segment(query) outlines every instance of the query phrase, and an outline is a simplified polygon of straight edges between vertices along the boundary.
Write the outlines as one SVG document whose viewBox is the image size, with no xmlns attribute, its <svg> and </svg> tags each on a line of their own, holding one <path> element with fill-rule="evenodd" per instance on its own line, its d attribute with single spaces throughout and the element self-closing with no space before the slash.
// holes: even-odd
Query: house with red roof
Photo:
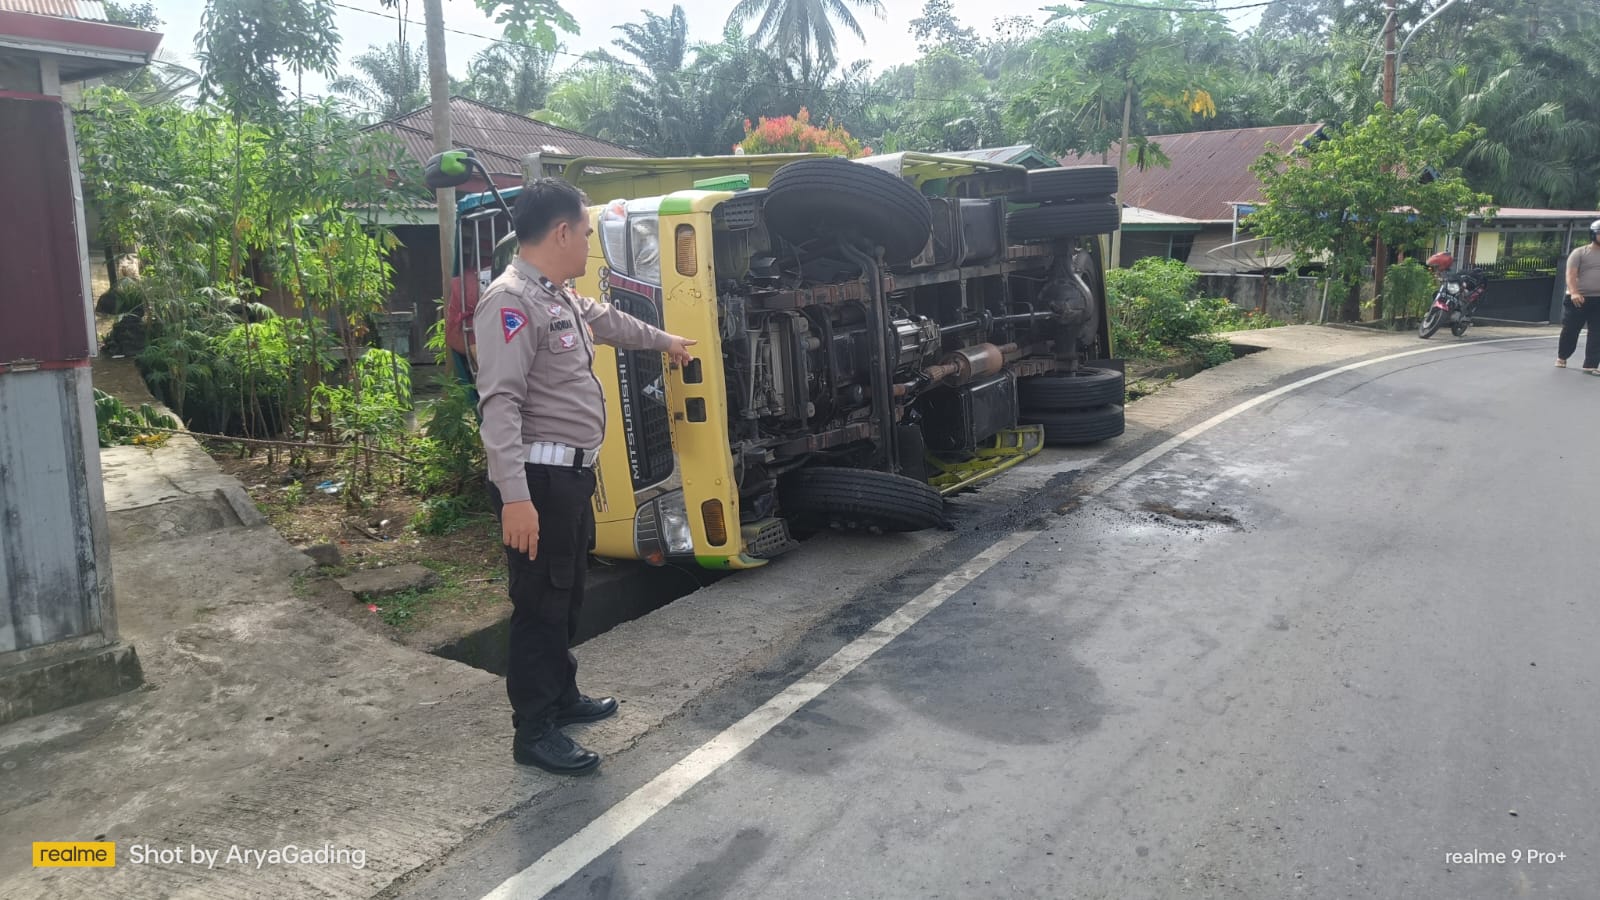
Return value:
<svg viewBox="0 0 1600 900">
<path fill-rule="evenodd" d="M 1321 123 L 1149 136 L 1171 165 L 1126 168 L 1120 185 L 1123 210 L 1120 264 L 1126 266 L 1143 257 L 1174 258 L 1209 276 L 1207 289 L 1253 307 L 1270 293 L 1296 293 L 1265 282 L 1263 274 L 1278 274 L 1290 262 L 1291 254 L 1251 235 L 1243 222 L 1263 200 L 1261 185 L 1249 167 L 1269 147 L 1284 149 L 1306 146 L 1324 138 L 1328 127 Z M 1450 251 L 1459 264 L 1481 267 L 1491 275 L 1490 289 L 1480 308 L 1480 318 L 1522 322 L 1559 320 L 1566 253 L 1586 236 L 1587 223 L 1600 217 L 1600 211 L 1504 208 L 1491 215 L 1472 216 L 1438 238 L 1433 249 Z M 1073 154 L 1060 160 L 1063 165 L 1115 163 L 1121 151 L 1115 145 L 1104 154 Z M 1290 318 L 1304 318 L 1297 300 L 1285 308 Z"/>
<path fill-rule="evenodd" d="M 455 147 L 473 150 L 501 187 L 520 186 L 525 159 L 531 154 L 538 154 L 547 175 L 559 171 L 561 165 L 580 157 L 644 157 L 639 151 L 460 96 L 450 97 L 451 137 Z M 416 204 L 403 215 L 380 216 L 379 223 L 390 227 L 402 245 L 389 259 L 394 268 L 394 290 L 387 304 L 392 315 L 411 315 L 409 347 L 413 360 L 424 360 L 423 339 L 437 319 L 441 280 L 435 194 L 430 191 L 419 194 Z M 400 143 L 418 178 L 427 159 L 433 155 L 433 122 L 431 105 L 372 125 L 366 131 L 387 136 Z M 477 179 L 456 191 L 456 197 L 488 189 Z"/>
<path fill-rule="evenodd" d="M 1122 175 L 1120 198 L 1124 207 L 1120 264 L 1126 266 L 1138 259 L 1151 256 L 1174 258 L 1202 272 L 1240 272 L 1280 266 L 1286 261 L 1263 255 L 1261 246 L 1239 230 L 1240 210 L 1262 202 L 1261 185 L 1249 168 L 1269 147 L 1290 148 L 1320 140 L 1326 127 L 1320 123 L 1303 124 L 1148 136 L 1171 164 L 1127 168 Z M 1073 154 L 1061 159 L 1062 166 L 1114 163 L 1122 157 L 1120 145 L 1113 145 L 1105 154 Z"/>
</svg>

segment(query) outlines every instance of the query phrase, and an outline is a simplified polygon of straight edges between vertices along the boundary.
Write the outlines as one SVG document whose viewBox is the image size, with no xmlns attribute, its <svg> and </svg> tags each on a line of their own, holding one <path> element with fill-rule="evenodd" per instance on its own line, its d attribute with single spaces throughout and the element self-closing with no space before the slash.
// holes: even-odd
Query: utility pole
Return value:
<svg viewBox="0 0 1600 900">
<path fill-rule="evenodd" d="M 1396 11 L 1396 0 L 1386 0 L 1387 14 L 1384 33 L 1383 98 L 1384 105 L 1392 112 L 1396 101 L 1397 57 L 1396 48 L 1397 16 Z M 1375 239 L 1374 272 L 1374 320 L 1382 319 L 1384 300 L 1382 293 L 1385 281 L 1387 249 L 1381 236 Z"/>
<path fill-rule="evenodd" d="M 1125 172 L 1131 126 L 1131 106 L 1134 89 L 1133 79 L 1129 76 L 1126 80 L 1121 136 L 1121 141 L 1119 145 L 1118 176 L 1118 190 L 1112 200 L 1118 205 L 1120 218 L 1120 196 Z M 1121 230 L 1120 224 L 1118 229 L 1112 233 L 1110 257 L 1106 268 L 1120 268 Z"/>
<path fill-rule="evenodd" d="M 1397 52 L 1396 41 L 1398 26 L 1396 4 L 1396 0 L 1386 0 L 1387 15 L 1384 34 L 1385 48 L 1383 76 L 1383 101 L 1386 107 L 1393 110 L 1396 100 L 1396 60 Z"/>
<path fill-rule="evenodd" d="M 449 99 L 449 83 L 446 62 L 444 24 L 441 0 L 425 0 L 424 7 L 434 145 L 435 153 L 453 150 Z M 440 297 L 448 302 L 454 257 L 455 201 L 455 189 L 443 189 L 436 192 L 438 206 L 439 250 L 442 272 Z"/>
</svg>

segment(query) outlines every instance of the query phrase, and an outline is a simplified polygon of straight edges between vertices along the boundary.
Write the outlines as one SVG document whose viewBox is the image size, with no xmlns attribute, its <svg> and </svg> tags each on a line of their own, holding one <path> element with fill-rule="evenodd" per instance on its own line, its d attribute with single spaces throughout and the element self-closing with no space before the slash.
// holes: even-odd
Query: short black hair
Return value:
<svg viewBox="0 0 1600 900">
<path fill-rule="evenodd" d="M 519 243 L 533 243 L 543 239 L 555 225 L 562 221 L 571 222 L 579 221 L 587 216 L 586 196 L 573 185 L 557 178 L 541 177 L 524 186 L 514 203 L 512 211 L 514 227 Z"/>
</svg>

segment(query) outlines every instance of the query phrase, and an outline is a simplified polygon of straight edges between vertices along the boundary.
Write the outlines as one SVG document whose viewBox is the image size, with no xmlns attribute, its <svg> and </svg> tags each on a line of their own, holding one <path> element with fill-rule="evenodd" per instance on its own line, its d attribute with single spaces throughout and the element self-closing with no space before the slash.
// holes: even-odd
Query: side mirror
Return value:
<svg viewBox="0 0 1600 900">
<path fill-rule="evenodd" d="M 428 160 L 425 169 L 425 183 L 432 190 L 458 187 L 470 180 L 473 174 L 472 170 L 478 163 L 470 150 L 457 149 L 436 154 Z"/>
</svg>

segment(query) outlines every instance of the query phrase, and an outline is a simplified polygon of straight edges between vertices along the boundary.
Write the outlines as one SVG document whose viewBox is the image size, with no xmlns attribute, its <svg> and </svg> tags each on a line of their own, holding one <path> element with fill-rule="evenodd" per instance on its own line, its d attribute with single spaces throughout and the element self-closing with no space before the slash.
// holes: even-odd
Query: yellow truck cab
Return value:
<svg viewBox="0 0 1600 900">
<path fill-rule="evenodd" d="M 1122 433 L 1123 377 L 1111 355 L 1102 276 L 1103 236 L 1119 226 L 1114 166 L 1035 170 L 930 154 L 903 153 L 856 160 L 797 155 L 680 159 L 578 159 L 562 172 L 595 202 L 590 266 L 576 289 L 664 329 L 697 341 L 695 362 L 679 368 L 657 353 L 600 349 L 594 364 L 607 398 L 607 436 L 597 469 L 595 554 L 651 562 L 691 558 L 711 569 L 751 568 L 794 546 L 793 533 L 830 527 L 871 531 L 915 530 L 944 524 L 943 496 L 1023 461 L 1047 443 L 1088 443 Z M 515 249 L 501 208 L 467 197 L 459 227 L 462 273 L 479 271 L 484 250 L 493 245 L 496 275 Z"/>
</svg>

